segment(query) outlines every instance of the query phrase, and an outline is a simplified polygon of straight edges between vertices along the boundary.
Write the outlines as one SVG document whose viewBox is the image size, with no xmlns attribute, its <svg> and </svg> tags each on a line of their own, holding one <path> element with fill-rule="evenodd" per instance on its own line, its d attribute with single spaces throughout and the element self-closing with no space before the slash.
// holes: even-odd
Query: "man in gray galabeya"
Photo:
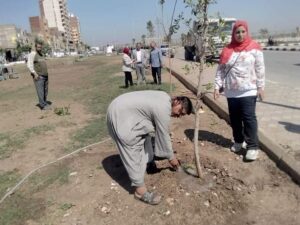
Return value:
<svg viewBox="0 0 300 225">
<path fill-rule="evenodd" d="M 160 91 L 137 91 L 121 95 L 112 101 L 108 108 L 107 115 L 107 125 L 109 133 L 112 138 L 116 143 L 123 163 L 131 181 L 131 185 L 135 187 L 134 197 L 146 203 L 154 205 L 161 201 L 161 196 L 156 193 L 148 191 L 144 183 L 144 176 L 147 166 L 155 165 L 154 157 L 168 159 L 171 166 L 176 170 L 180 163 L 174 155 L 169 130 L 170 121 L 171 117 L 179 117 L 191 113 L 193 108 L 190 99 L 184 96 L 179 96 L 171 98 L 167 93 Z M 155 135 L 155 141 L 154 150 L 151 140 Z"/>
</svg>

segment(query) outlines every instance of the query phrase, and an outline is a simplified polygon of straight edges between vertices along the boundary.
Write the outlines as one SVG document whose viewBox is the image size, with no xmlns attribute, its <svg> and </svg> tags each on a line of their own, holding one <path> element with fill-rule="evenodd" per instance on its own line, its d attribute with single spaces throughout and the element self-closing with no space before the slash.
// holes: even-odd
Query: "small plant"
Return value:
<svg viewBox="0 0 300 225">
<path fill-rule="evenodd" d="M 60 116 L 64 116 L 72 114 L 68 111 L 70 111 L 70 106 L 66 106 L 68 107 L 57 107 L 54 109 L 54 113 Z"/>
<path fill-rule="evenodd" d="M 184 71 L 185 75 L 188 75 L 190 73 L 191 69 L 189 66 L 190 65 L 184 64 L 186 65 L 182 68 L 185 72 Z"/>
<path fill-rule="evenodd" d="M 60 208 L 61 210 L 66 211 L 73 207 L 74 206 L 76 206 L 74 204 L 70 203 L 65 203 L 61 205 Z"/>
</svg>

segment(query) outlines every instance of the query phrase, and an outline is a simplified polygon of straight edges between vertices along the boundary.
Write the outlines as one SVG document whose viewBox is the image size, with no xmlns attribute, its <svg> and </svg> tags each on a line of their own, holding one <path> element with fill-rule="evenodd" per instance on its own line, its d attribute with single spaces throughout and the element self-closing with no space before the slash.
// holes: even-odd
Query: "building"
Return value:
<svg viewBox="0 0 300 225">
<path fill-rule="evenodd" d="M 48 26 L 47 20 L 45 18 L 37 16 L 33 16 L 35 17 L 29 17 L 29 20 L 32 34 L 37 37 L 41 38 L 46 42 L 50 44 L 50 38 L 51 40 L 50 34 L 50 30 Z"/>
<path fill-rule="evenodd" d="M 5 49 L 12 49 L 16 48 L 17 44 L 17 29 L 15 25 L 11 25 L 12 24 L 8 25 L 0 25 L 0 48 Z"/>
<path fill-rule="evenodd" d="M 67 49 L 69 49 L 70 45 L 71 44 L 72 44 L 70 28 L 70 22 L 68 14 L 67 5 L 67 0 L 39 0 L 39 2 L 41 17 L 46 19 L 48 24 L 49 29 L 56 28 L 62 35 Z"/>
<path fill-rule="evenodd" d="M 73 14 L 69 14 L 70 22 L 71 39 L 76 50 L 81 46 L 79 46 L 81 42 L 80 31 L 80 23 L 78 17 L 77 17 Z"/>
<path fill-rule="evenodd" d="M 31 46 L 32 42 L 32 37 L 29 33 L 24 30 L 18 28 L 17 29 L 15 25 L 0 25 L 0 49 L 4 50 L 4 54 L 7 61 L 14 61 L 20 56 L 20 52 L 18 52 L 18 47 L 27 45 Z"/>
</svg>

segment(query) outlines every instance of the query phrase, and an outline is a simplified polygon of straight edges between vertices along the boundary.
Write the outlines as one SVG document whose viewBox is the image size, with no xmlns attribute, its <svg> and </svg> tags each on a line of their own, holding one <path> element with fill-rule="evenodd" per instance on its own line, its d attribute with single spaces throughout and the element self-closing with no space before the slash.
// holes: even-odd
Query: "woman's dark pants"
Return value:
<svg viewBox="0 0 300 225">
<path fill-rule="evenodd" d="M 256 149 L 258 148 L 257 125 L 257 121 L 255 112 L 256 108 L 256 96 L 247 96 L 249 97 L 233 98 L 227 98 L 230 119 L 233 132 L 234 141 L 237 143 L 242 143 L 244 140 L 247 144 L 247 149 Z"/>
<path fill-rule="evenodd" d="M 132 75 L 131 72 L 126 71 L 124 72 L 125 74 L 125 86 L 126 88 L 129 87 L 129 82 L 132 87 L 133 85 Z"/>
</svg>

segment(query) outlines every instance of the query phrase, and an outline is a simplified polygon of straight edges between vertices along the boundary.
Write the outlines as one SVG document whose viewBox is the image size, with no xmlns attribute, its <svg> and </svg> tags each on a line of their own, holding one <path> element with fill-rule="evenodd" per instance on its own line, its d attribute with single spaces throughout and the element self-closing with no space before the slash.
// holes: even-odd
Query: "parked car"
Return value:
<svg viewBox="0 0 300 225">
<path fill-rule="evenodd" d="M 168 44 L 163 44 L 160 46 L 161 52 L 162 50 L 162 55 L 165 56 L 171 56 L 169 57 L 173 58 L 175 54 L 175 49 L 171 48 L 170 48 Z"/>
</svg>

